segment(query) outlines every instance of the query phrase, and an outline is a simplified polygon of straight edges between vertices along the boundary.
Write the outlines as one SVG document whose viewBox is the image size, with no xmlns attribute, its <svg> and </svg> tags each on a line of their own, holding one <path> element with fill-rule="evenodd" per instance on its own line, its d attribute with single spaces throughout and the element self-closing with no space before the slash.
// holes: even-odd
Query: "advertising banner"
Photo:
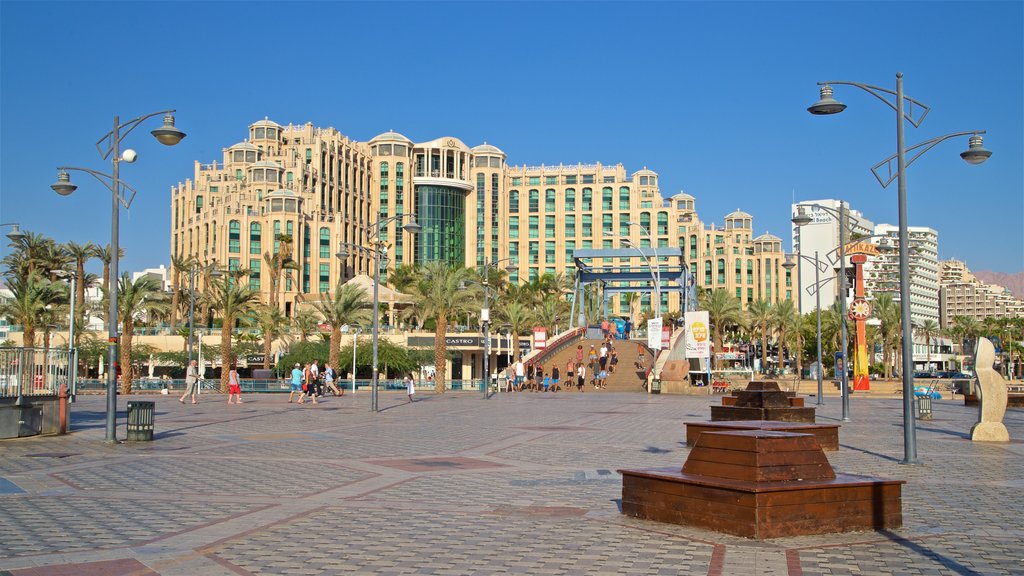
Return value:
<svg viewBox="0 0 1024 576">
<path fill-rule="evenodd" d="M 660 350 L 662 347 L 662 318 L 654 318 L 648 320 L 647 325 L 648 347 L 655 350 Z"/>
<path fill-rule="evenodd" d="M 546 328 L 542 327 L 535 327 L 533 331 L 534 349 L 542 349 L 546 348 Z"/>
<path fill-rule="evenodd" d="M 686 341 L 686 358 L 699 358 L 708 359 L 710 356 L 710 330 L 709 315 L 707 311 L 695 311 L 693 312 L 687 312 L 686 317 L 685 335 Z"/>
</svg>

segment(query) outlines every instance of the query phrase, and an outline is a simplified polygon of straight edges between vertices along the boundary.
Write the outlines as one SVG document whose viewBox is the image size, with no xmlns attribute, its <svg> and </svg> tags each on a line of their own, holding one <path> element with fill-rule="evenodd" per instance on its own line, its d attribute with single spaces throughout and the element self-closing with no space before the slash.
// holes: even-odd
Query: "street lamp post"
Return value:
<svg viewBox="0 0 1024 576">
<path fill-rule="evenodd" d="M 482 283 L 484 290 L 484 298 L 483 307 L 481 311 L 481 321 L 484 344 L 483 349 L 483 387 L 484 399 L 489 399 L 489 394 L 490 372 L 489 367 L 490 347 L 489 324 L 490 326 L 489 295 L 489 278 L 491 269 L 496 269 L 498 264 L 505 262 L 512 262 L 511 258 L 498 259 L 500 260 L 485 261 Z M 505 269 L 510 272 L 517 268 L 511 264 Z"/>
<path fill-rule="evenodd" d="M 823 374 L 821 334 L 821 315 L 820 292 L 821 283 L 820 278 L 820 271 L 824 263 L 820 261 L 818 251 L 815 251 L 813 260 L 808 256 L 799 253 L 795 254 L 798 260 L 794 263 L 792 257 L 795 255 L 787 255 L 783 268 L 790 269 L 800 265 L 800 260 L 806 260 L 815 264 L 815 274 L 816 320 L 817 358 L 817 396 L 816 405 L 823 405 Z M 798 279 L 800 274 L 798 267 Z"/>
<path fill-rule="evenodd" d="M 353 346 L 352 367 L 351 390 L 353 395 L 355 394 L 356 386 L 356 369 L 357 349 L 358 337 L 361 332 L 361 327 L 357 325 L 350 326 L 347 324 L 341 327 L 342 333 L 347 333 L 352 330 L 353 338 L 352 342 Z"/>
<path fill-rule="evenodd" d="M 903 464 L 917 464 L 916 425 L 913 410 L 913 339 L 912 335 L 909 266 L 909 237 L 906 198 L 906 168 L 925 152 L 944 140 L 970 134 L 969 149 L 961 153 L 961 157 L 970 164 L 980 164 L 987 160 L 992 153 L 983 147 L 982 131 L 961 132 L 938 137 L 907 148 L 904 144 L 904 119 L 917 128 L 930 110 L 928 106 L 903 94 L 903 72 L 896 72 L 896 91 L 856 82 L 844 81 L 819 82 L 820 100 L 806 110 L 815 115 L 830 115 L 842 112 L 847 107 L 832 98 L 832 85 L 844 85 L 853 86 L 865 91 L 882 101 L 896 112 L 896 127 L 897 151 L 895 155 L 872 167 L 872 171 L 884 189 L 895 177 L 898 183 L 901 325 L 902 339 L 902 365 L 904 437 L 904 455 Z M 885 182 L 876 171 L 883 164 L 889 165 L 890 176 Z M 896 175 L 892 175 L 891 162 L 894 156 L 897 162 Z M 906 152 L 921 149 L 907 162 Z M 910 103 L 910 111 L 905 113 L 904 102 Z M 921 109 L 920 116 L 915 117 L 915 106 Z M 895 97 L 893 103 L 886 95 Z"/>
<path fill-rule="evenodd" d="M 393 216 L 381 219 L 372 224 L 372 236 L 368 239 L 374 244 L 372 249 L 361 245 L 343 242 L 340 246 L 336 256 L 341 259 L 347 258 L 349 248 L 368 254 L 372 254 L 374 264 L 373 287 L 373 311 L 371 332 L 372 338 L 372 369 L 371 392 L 371 411 L 378 412 L 378 376 L 379 302 L 379 275 L 381 259 L 386 257 L 386 245 L 380 241 L 381 226 L 393 221 L 401 222 L 407 218 L 409 220 L 402 225 L 404 231 L 415 234 L 421 230 L 421 226 L 416 222 L 414 215 L 401 213 Z"/>
<path fill-rule="evenodd" d="M 846 320 L 846 260 L 845 247 L 846 243 L 847 215 L 845 211 L 845 202 L 840 201 L 838 211 L 818 204 L 803 204 L 798 207 L 798 214 L 791 219 L 796 226 L 799 234 L 801 227 L 812 222 L 812 218 L 805 212 L 804 207 L 809 206 L 815 207 L 839 218 L 839 245 L 840 279 L 837 285 L 840 298 L 840 319 L 842 358 L 841 374 L 839 378 L 841 388 L 842 408 L 842 421 L 850 421 L 850 404 L 848 384 L 848 330 Z M 819 357 L 819 370 L 822 368 Z"/>
<path fill-rule="evenodd" d="M 71 170 L 85 172 L 93 176 L 107 187 L 112 192 L 111 229 L 111 260 L 109 274 L 110 290 L 108 312 L 108 362 L 110 366 L 107 377 L 106 427 L 105 442 L 116 443 L 116 372 L 118 333 L 117 327 L 118 315 L 117 289 L 119 252 L 119 202 L 128 209 L 136 193 L 132 187 L 119 179 L 120 161 L 131 163 L 138 158 L 134 150 L 126 149 L 122 155 L 121 141 L 144 121 L 155 116 L 164 115 L 162 127 L 150 132 L 161 143 L 168 146 L 174 146 L 187 135 L 176 128 L 173 109 L 150 113 L 121 124 L 119 116 L 114 117 L 112 130 L 98 140 L 96 146 L 103 159 L 111 158 L 112 170 L 109 175 L 85 168 L 59 167 L 58 181 L 50 187 L 60 195 L 69 195 L 78 187 L 71 183 L 67 172 Z M 125 197 L 125 190 L 131 191 L 131 196 Z"/>
</svg>

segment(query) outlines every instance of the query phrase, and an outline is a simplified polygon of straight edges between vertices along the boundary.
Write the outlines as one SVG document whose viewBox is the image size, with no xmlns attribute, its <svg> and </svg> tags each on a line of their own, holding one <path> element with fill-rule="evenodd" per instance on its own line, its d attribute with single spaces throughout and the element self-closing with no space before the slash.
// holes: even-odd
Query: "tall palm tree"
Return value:
<svg viewBox="0 0 1024 576">
<path fill-rule="evenodd" d="M 496 315 L 500 322 L 504 324 L 508 324 L 515 341 L 513 347 L 515 354 L 519 354 L 519 345 L 520 335 L 529 330 L 533 322 L 531 309 L 523 303 L 513 301 L 504 304 L 496 310 Z"/>
<path fill-rule="evenodd" d="M 80 244 L 72 241 L 64 245 L 64 251 L 67 256 L 75 265 L 74 277 L 76 282 L 76 294 L 74 294 L 76 314 L 76 321 L 80 322 L 85 316 L 85 302 L 86 280 L 85 264 L 90 260 L 96 257 L 99 249 L 98 246 L 91 242 Z"/>
<path fill-rule="evenodd" d="M 388 282 L 396 291 L 404 293 L 408 290 L 420 279 L 421 273 L 417 265 L 401 264 L 394 269 L 388 276 Z"/>
<path fill-rule="evenodd" d="M 900 306 L 893 298 L 892 294 L 883 292 L 876 295 L 872 307 L 872 317 L 880 321 L 879 332 L 882 343 L 883 361 L 885 372 L 885 378 L 891 378 L 892 372 L 894 351 L 900 347 L 901 325 L 900 321 L 901 317 Z"/>
<path fill-rule="evenodd" d="M 171 306 L 170 329 L 173 331 L 177 326 L 180 310 L 181 294 L 183 288 L 181 284 L 182 278 L 182 273 L 190 273 L 195 260 L 192 256 L 185 257 L 172 255 L 171 260 L 171 268 L 172 276 L 171 285 L 172 291 Z"/>
<path fill-rule="evenodd" d="M 261 333 L 264 360 L 263 365 L 263 369 L 269 369 L 272 350 L 272 344 L 275 339 L 281 336 L 288 321 L 281 311 L 266 304 L 255 307 L 251 323 L 258 327 Z"/>
<path fill-rule="evenodd" d="M 301 342 L 307 342 L 309 336 L 319 332 L 319 319 L 315 310 L 308 308 L 303 308 L 294 315 L 292 323 L 295 330 L 299 332 Z"/>
<path fill-rule="evenodd" d="M 772 323 L 778 331 L 779 365 L 780 369 L 784 367 L 786 358 L 785 349 L 787 342 L 787 335 L 795 335 L 799 338 L 800 315 L 795 308 L 792 300 L 781 300 L 772 307 Z M 799 350 L 799 343 L 796 348 Z"/>
<path fill-rule="evenodd" d="M 726 329 L 743 323 L 743 317 L 739 301 L 725 289 L 720 288 L 706 295 L 701 302 L 701 307 L 708 311 L 712 328 L 713 340 L 716 356 L 715 365 L 717 369 L 720 363 L 716 353 L 723 351 L 723 340 Z"/>
<path fill-rule="evenodd" d="M 222 366 L 220 388 L 221 392 L 228 392 L 229 367 L 235 362 L 232 351 L 232 333 L 236 319 L 243 317 L 251 312 L 258 303 L 258 293 L 251 290 L 245 285 L 229 275 L 213 279 L 207 287 L 207 296 L 214 309 L 218 311 L 222 319 L 220 353 Z"/>
<path fill-rule="evenodd" d="M 446 262 L 436 261 L 423 265 L 423 279 L 417 283 L 413 296 L 428 318 L 433 318 L 436 324 L 435 335 L 435 390 L 439 393 L 445 392 L 447 362 L 446 333 L 449 320 L 476 308 L 476 299 L 468 296 L 473 294 L 473 290 L 465 287 L 466 281 L 471 279 L 473 273 L 470 269 L 452 266 Z"/>
<path fill-rule="evenodd" d="M 4 262 L 7 266 L 9 275 L 14 275 L 26 277 L 37 271 L 45 260 L 50 248 L 53 244 L 53 240 L 41 234 L 28 231 L 19 240 L 10 243 L 13 251 L 4 258 Z M 48 272 L 39 275 L 48 276 Z"/>
<path fill-rule="evenodd" d="M 751 327 L 756 327 L 759 332 L 762 348 L 761 372 L 763 372 L 767 369 L 768 349 L 768 338 L 769 330 L 775 321 L 771 302 L 760 298 L 749 303 L 746 311 L 747 319 Z M 781 359 L 781 349 L 780 351 L 780 361 Z"/>
<path fill-rule="evenodd" d="M 48 305 L 54 305 L 62 301 L 63 291 L 60 286 L 42 277 L 36 271 L 25 276 L 15 275 L 9 278 L 7 287 L 13 295 L 0 305 L 0 316 L 5 316 L 22 326 L 23 336 L 23 347 L 34 347 L 36 329 L 48 325 L 43 317 Z"/>
<path fill-rule="evenodd" d="M 926 356 L 926 368 L 930 370 L 930 346 L 932 338 L 940 335 L 941 331 L 937 322 L 931 319 L 927 319 L 920 322 L 915 328 L 915 332 L 925 338 Z"/>
<path fill-rule="evenodd" d="M 331 331 L 329 347 L 329 364 L 335 367 L 339 365 L 342 333 L 341 326 L 347 324 L 363 323 L 370 319 L 372 301 L 363 288 L 352 284 L 338 284 L 333 294 L 321 293 L 321 300 L 313 302 L 314 309 L 323 316 L 325 322 L 331 325 Z"/>
<path fill-rule="evenodd" d="M 103 271 L 102 275 L 103 283 L 102 288 L 104 293 L 109 293 L 109 285 L 110 281 L 109 277 L 110 273 L 110 265 L 112 261 L 112 249 L 110 243 L 105 246 L 97 249 L 96 255 L 95 257 L 103 262 Z M 124 249 L 119 247 L 118 252 L 119 259 L 124 257 Z"/>
<path fill-rule="evenodd" d="M 270 277 L 270 295 L 268 304 L 277 308 L 279 304 L 284 271 L 295 271 L 300 270 L 299 264 L 294 260 L 292 252 L 293 236 L 289 234 L 278 234 L 279 249 L 276 253 L 264 252 L 264 258 Z"/>
<path fill-rule="evenodd" d="M 169 307 L 169 303 L 158 282 L 150 276 L 143 276 L 132 283 L 127 272 L 121 276 L 118 282 L 117 306 L 121 332 L 119 361 L 122 372 L 121 393 L 131 394 L 134 376 L 133 353 L 133 333 L 137 322 L 150 314 L 165 311 Z"/>
</svg>

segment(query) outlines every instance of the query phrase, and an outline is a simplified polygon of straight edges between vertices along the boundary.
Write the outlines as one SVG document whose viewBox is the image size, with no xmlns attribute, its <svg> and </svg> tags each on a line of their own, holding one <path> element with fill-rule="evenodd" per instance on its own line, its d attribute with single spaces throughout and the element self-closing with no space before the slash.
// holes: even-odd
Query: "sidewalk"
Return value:
<svg viewBox="0 0 1024 576">
<path fill-rule="evenodd" d="M 715 397 L 572 393 L 502 394 L 485 401 L 479 393 L 417 394 L 417 403 L 407 404 L 405 394 L 381 393 L 381 413 L 370 413 L 368 393 L 326 399 L 319 406 L 287 404 L 283 395 L 249 395 L 241 406 L 226 406 L 224 395 L 204 395 L 198 406 L 179 404 L 174 397 L 143 397 L 157 402 L 155 442 L 104 444 L 103 396 L 81 397 L 73 407 L 73 435 L 0 442 L 0 574 L 28 575 L 413 574 L 649 574 L 770 575 L 908 574 L 1021 575 L 1024 564 L 1024 410 L 1009 409 L 1004 420 L 1014 440 L 1008 444 L 976 444 L 966 439 L 978 408 L 964 406 L 961 399 L 934 401 L 934 420 L 917 422 L 919 466 L 902 466 L 902 401 L 852 394 L 850 419 L 840 431 L 841 450 L 827 455 L 836 470 L 908 480 L 903 493 L 904 526 L 901 530 L 787 538 L 760 542 L 692 528 L 635 520 L 618 513 L 621 484 L 615 468 L 681 466 L 687 456 L 683 421 L 707 419 Z M 826 395 L 818 420 L 837 421 L 841 410 L 838 396 Z M 119 436 L 124 438 L 124 401 L 120 398 Z"/>
</svg>

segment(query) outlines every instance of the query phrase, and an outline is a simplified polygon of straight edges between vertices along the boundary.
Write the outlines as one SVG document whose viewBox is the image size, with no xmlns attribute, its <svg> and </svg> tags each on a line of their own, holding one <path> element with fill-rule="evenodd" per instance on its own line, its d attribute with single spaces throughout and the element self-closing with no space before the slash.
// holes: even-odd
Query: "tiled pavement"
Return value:
<svg viewBox="0 0 1024 576">
<path fill-rule="evenodd" d="M 103 443 L 103 397 L 81 397 L 73 408 L 73 435 L 0 442 L 0 574 L 28 575 L 399 574 L 635 574 L 788 575 L 894 574 L 1024 575 L 1024 410 L 1008 410 L 1005 421 L 1014 440 L 1008 444 L 975 444 L 965 439 L 978 410 L 947 399 L 934 402 L 935 420 L 918 423 L 919 466 L 903 466 L 901 400 L 853 397 L 851 420 L 841 428 L 841 450 L 827 455 L 838 471 L 905 479 L 903 529 L 757 541 L 692 528 L 635 520 L 618 513 L 621 484 L 615 468 L 681 466 L 687 455 L 683 421 L 707 418 L 712 398 L 615 394 L 503 394 L 486 401 L 477 394 L 418 395 L 418 403 L 406 404 L 404 395 L 385 393 L 380 414 L 370 414 L 367 394 L 327 400 L 318 406 L 287 404 L 284 396 L 250 395 L 242 406 L 225 406 L 223 396 L 208 396 L 197 406 L 179 404 L 173 397 L 146 397 L 157 402 L 156 441 L 107 445 Z M 831 396 L 819 411 L 820 420 L 838 420 L 840 402 Z"/>
</svg>

